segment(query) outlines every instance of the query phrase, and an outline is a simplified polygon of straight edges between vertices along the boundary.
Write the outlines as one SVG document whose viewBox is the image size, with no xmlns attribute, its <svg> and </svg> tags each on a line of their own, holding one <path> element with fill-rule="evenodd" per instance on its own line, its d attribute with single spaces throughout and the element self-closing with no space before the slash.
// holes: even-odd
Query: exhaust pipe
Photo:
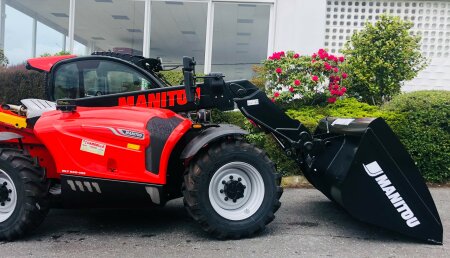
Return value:
<svg viewBox="0 0 450 258">
<path fill-rule="evenodd" d="M 7 110 L 22 116 L 26 116 L 27 112 L 27 108 L 25 106 L 21 105 L 3 104 L 2 103 L 1 107 L 3 110 Z"/>
</svg>

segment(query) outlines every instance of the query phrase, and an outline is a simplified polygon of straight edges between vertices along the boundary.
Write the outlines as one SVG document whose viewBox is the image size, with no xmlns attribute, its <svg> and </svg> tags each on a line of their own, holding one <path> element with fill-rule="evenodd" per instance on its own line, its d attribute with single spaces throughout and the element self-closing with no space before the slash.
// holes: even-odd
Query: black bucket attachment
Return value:
<svg viewBox="0 0 450 258">
<path fill-rule="evenodd" d="M 442 244 L 443 230 L 440 218 L 430 193 L 411 157 L 384 120 L 380 118 L 346 119 L 327 118 L 321 121 L 315 133 L 315 138 L 322 139 L 324 143 L 314 159 L 309 162 L 309 169 L 304 169 L 305 175 L 312 184 L 329 198 L 338 203 L 348 212 L 357 219 L 395 231 L 414 238 L 437 244 Z"/>
</svg>

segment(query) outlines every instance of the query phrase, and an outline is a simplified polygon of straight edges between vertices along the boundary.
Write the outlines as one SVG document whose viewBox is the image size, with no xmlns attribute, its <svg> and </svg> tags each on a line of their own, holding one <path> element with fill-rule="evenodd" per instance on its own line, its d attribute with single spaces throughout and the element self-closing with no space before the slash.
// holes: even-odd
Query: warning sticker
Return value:
<svg viewBox="0 0 450 258">
<path fill-rule="evenodd" d="M 355 120 L 353 119 L 347 119 L 339 118 L 335 120 L 331 125 L 348 125 Z"/>
<path fill-rule="evenodd" d="M 81 145 L 80 150 L 83 151 L 99 155 L 104 156 L 106 147 L 106 144 L 94 142 L 89 140 L 83 139 L 81 143 Z"/>
</svg>

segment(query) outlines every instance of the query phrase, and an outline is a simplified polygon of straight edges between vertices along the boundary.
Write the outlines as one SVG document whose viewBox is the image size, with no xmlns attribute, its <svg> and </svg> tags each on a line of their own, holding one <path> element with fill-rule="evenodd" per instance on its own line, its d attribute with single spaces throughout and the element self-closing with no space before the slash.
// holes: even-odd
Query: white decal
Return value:
<svg viewBox="0 0 450 258">
<path fill-rule="evenodd" d="M 106 144 L 96 142 L 84 139 L 83 138 L 81 145 L 80 150 L 98 155 L 104 156 L 106 147 Z"/>
<path fill-rule="evenodd" d="M 99 184 L 95 182 L 81 181 L 79 181 L 67 180 L 67 182 L 70 187 L 72 191 L 76 191 L 80 190 L 81 192 L 85 192 L 85 186 L 87 190 L 87 191 L 92 193 L 94 191 L 100 194 L 101 194 L 101 190 Z"/>
<path fill-rule="evenodd" d="M 85 175 L 86 173 L 87 172 L 82 172 L 74 170 L 68 170 L 64 169 L 60 172 L 70 174 L 81 175 Z"/>
<path fill-rule="evenodd" d="M 408 227 L 414 227 L 420 225 L 420 221 L 415 217 L 412 211 L 401 196 L 396 190 L 396 189 L 386 175 L 379 165 L 376 161 L 366 164 L 368 165 L 363 164 L 363 166 L 368 175 L 375 178 L 375 180 L 388 198 L 394 207 L 401 216 L 403 220 L 405 220 Z"/>
<path fill-rule="evenodd" d="M 334 120 L 332 124 L 331 124 L 332 126 L 337 125 L 349 125 L 352 121 L 353 123 L 354 119 L 349 119 L 337 118 L 339 119 Z"/>
<path fill-rule="evenodd" d="M 363 164 L 365 170 L 369 176 L 374 177 L 379 175 L 384 172 L 383 171 L 376 161 L 375 161 L 371 163 L 366 165 Z"/>
<path fill-rule="evenodd" d="M 247 106 L 259 105 L 259 100 L 257 99 L 250 99 L 252 100 L 247 100 Z"/>
<path fill-rule="evenodd" d="M 73 191 L 76 191 L 76 188 L 74 182 L 72 180 L 68 180 L 67 182 Z"/>
<path fill-rule="evenodd" d="M 117 129 L 110 127 L 108 127 L 109 130 L 116 135 L 119 136 L 143 140 L 145 139 L 145 134 L 142 132 L 134 131 L 126 129 Z"/>
</svg>

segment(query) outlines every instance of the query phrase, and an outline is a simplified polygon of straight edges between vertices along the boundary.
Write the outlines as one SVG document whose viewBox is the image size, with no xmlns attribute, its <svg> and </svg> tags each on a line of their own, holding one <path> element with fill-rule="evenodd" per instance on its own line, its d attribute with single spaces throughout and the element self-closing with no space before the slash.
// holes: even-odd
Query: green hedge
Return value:
<svg viewBox="0 0 450 258">
<path fill-rule="evenodd" d="M 172 70 L 174 71 L 163 71 L 159 73 L 173 86 L 180 85 L 183 80 L 183 75 L 181 71 L 177 70 Z"/>
<path fill-rule="evenodd" d="M 183 74 L 181 71 L 182 70 L 173 70 L 169 71 L 162 71 L 158 73 L 163 76 L 163 78 L 173 86 L 181 85 L 184 83 L 182 83 L 184 79 Z M 202 76 L 205 74 L 200 73 L 196 73 L 197 76 Z M 197 82 L 201 82 L 203 81 L 202 79 L 198 79 Z"/>
<path fill-rule="evenodd" d="M 334 104 L 323 107 L 305 107 L 295 110 L 287 110 L 286 112 L 289 116 L 302 122 L 312 131 L 317 125 L 319 120 L 326 116 L 359 118 L 364 117 L 383 117 L 397 135 L 412 156 L 425 179 L 430 182 L 446 182 L 450 180 L 450 151 L 449 146 L 450 142 L 449 125 L 449 102 L 450 96 L 448 91 L 433 91 L 429 92 L 419 92 L 404 94 L 394 98 L 391 102 L 381 108 L 358 102 L 356 99 L 350 98 L 338 101 Z M 284 175 L 292 175 L 299 174 L 300 170 L 291 159 L 287 158 L 271 137 L 255 130 L 239 112 L 215 112 L 213 116 L 217 121 L 233 123 L 252 131 L 247 139 L 267 151 L 270 157 L 277 165 L 278 170 Z"/>
<path fill-rule="evenodd" d="M 0 103 L 19 104 L 21 99 L 30 98 L 45 98 L 44 93 L 44 75 L 38 72 L 26 70 L 24 66 L 15 66 L 17 67 L 5 68 L 0 69 Z"/>
<path fill-rule="evenodd" d="M 403 116 L 395 121 L 391 121 L 390 125 L 397 134 L 402 142 L 407 148 L 427 181 L 440 183 L 450 181 L 450 130 L 449 126 L 450 114 L 450 91 L 419 91 L 398 96 L 382 107 L 383 110 L 402 114 Z"/>
</svg>

